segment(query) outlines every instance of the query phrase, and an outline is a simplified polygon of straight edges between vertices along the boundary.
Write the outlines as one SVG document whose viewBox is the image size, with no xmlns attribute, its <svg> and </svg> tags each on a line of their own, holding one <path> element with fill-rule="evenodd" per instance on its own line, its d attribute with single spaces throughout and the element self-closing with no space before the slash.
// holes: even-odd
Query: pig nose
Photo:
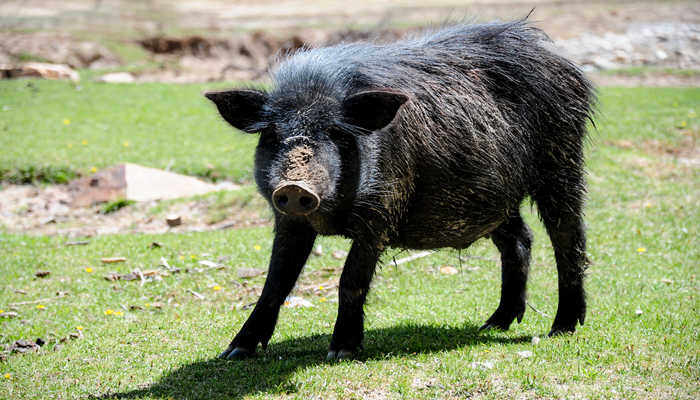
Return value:
<svg viewBox="0 0 700 400">
<path fill-rule="evenodd" d="M 319 196 L 305 184 L 300 182 L 288 182 L 280 185 L 275 189 L 272 195 L 273 205 L 280 211 L 285 214 L 296 216 L 302 216 L 307 215 L 318 209 L 320 202 Z"/>
</svg>

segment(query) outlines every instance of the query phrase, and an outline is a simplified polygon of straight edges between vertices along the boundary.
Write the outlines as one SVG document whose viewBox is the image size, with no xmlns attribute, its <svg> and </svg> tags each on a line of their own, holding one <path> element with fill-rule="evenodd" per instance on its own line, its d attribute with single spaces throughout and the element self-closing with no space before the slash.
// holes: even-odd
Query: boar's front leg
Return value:
<svg viewBox="0 0 700 400">
<path fill-rule="evenodd" d="M 229 359 L 243 358 L 253 354 L 259 342 L 265 348 L 273 333 L 281 306 L 293 287 L 310 253 L 317 233 L 308 225 L 279 218 L 276 224 L 276 230 L 268 274 L 260 297 L 254 309 L 246 322 L 225 351 L 219 357 Z"/>
<path fill-rule="evenodd" d="M 327 358 L 328 360 L 352 357 L 361 346 L 363 338 L 363 329 L 364 315 L 363 308 L 381 251 L 378 246 L 354 240 L 347 258 L 340 278 L 339 289 L 339 303 L 338 314 Z"/>
</svg>

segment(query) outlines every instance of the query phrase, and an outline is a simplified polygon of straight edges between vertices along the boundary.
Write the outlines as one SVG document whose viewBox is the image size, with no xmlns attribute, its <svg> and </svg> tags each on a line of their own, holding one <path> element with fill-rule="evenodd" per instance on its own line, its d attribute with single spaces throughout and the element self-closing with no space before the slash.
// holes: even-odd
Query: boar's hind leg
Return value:
<svg viewBox="0 0 700 400">
<path fill-rule="evenodd" d="M 585 191 L 585 185 L 581 169 L 562 168 L 560 172 L 551 174 L 547 180 L 533 196 L 539 210 L 541 218 L 550 237 L 554 249 L 558 275 L 558 308 L 552 328 L 549 336 L 575 331 L 577 323 L 584 323 L 586 308 L 584 285 L 584 276 L 587 263 L 586 252 L 586 241 L 583 217 L 583 206 Z"/>
<path fill-rule="evenodd" d="M 507 330 L 515 318 L 521 323 L 526 306 L 526 286 L 529 270 L 532 235 L 528 227 L 522 219 L 520 215 L 516 210 L 516 214 L 512 216 L 495 230 L 491 235 L 492 240 L 501 253 L 502 274 L 501 298 L 498 308 L 479 330 L 494 328 Z"/>
<path fill-rule="evenodd" d="M 225 351 L 221 354 L 219 358 L 232 359 L 243 358 L 254 353 L 259 342 L 265 347 L 273 333 L 281 306 L 293 287 L 312 248 L 316 235 L 315 231 L 307 225 L 280 220 L 277 224 L 268 274 L 261 295 L 248 319 Z"/>
<path fill-rule="evenodd" d="M 360 347 L 363 339 L 363 327 L 364 315 L 363 308 L 376 267 L 380 252 L 376 247 L 355 241 L 352 245 L 344 266 L 339 285 L 339 303 L 338 314 L 327 358 L 328 360 L 352 357 Z"/>
</svg>

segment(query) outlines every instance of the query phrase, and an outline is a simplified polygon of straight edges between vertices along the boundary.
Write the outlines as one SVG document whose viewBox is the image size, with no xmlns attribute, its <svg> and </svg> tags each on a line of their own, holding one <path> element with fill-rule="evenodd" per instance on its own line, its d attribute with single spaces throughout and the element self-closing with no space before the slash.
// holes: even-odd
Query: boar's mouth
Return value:
<svg viewBox="0 0 700 400">
<path fill-rule="evenodd" d="M 302 181 L 284 181 L 279 184 L 272 194 L 272 202 L 274 207 L 283 214 L 294 216 L 306 216 L 312 213 L 318 209 L 320 205 L 320 196 L 308 185 Z"/>
</svg>

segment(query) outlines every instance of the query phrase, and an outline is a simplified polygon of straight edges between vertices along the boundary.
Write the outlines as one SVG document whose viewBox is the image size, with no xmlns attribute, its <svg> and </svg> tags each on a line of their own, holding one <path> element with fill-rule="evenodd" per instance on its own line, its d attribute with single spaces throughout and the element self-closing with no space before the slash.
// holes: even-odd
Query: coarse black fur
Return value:
<svg viewBox="0 0 700 400">
<path fill-rule="evenodd" d="M 275 210 L 276 233 L 267 283 L 253 313 L 222 356 L 231 358 L 252 354 L 259 342 L 265 346 L 272 335 L 280 307 L 296 280 L 318 234 L 339 234 L 354 240 L 340 279 L 339 311 L 328 357 L 348 357 L 361 346 L 363 335 L 363 306 L 378 259 L 387 246 L 416 249 L 465 248 L 479 238 L 490 236 L 502 255 L 502 301 L 483 327 L 508 328 L 514 319 L 523 319 L 532 235 L 519 214 L 519 206 L 527 195 L 536 203 L 554 248 L 559 278 L 559 308 L 550 334 L 573 331 L 585 319 L 584 272 L 586 263 L 583 212 L 585 192 L 583 148 L 587 121 L 592 118 L 595 96 L 592 85 L 575 65 L 549 50 L 545 35 L 523 20 L 508 23 L 458 24 L 390 44 L 353 43 L 299 52 L 288 57 L 273 74 L 274 87 L 268 92 L 234 90 L 208 94 L 228 123 L 247 132 L 262 132 L 256 154 L 255 178 L 261 193 L 269 200 L 274 189 L 288 181 L 304 181 L 320 195 L 320 209 L 307 216 L 289 216 Z"/>
</svg>

